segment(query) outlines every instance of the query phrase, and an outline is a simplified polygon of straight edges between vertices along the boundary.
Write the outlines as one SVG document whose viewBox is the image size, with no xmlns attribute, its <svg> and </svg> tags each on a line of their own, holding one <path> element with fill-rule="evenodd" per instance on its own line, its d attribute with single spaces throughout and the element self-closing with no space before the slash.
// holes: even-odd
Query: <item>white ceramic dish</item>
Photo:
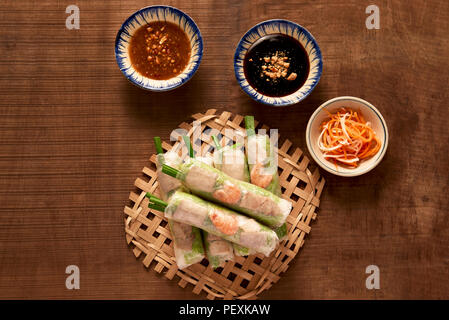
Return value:
<svg viewBox="0 0 449 320">
<path fill-rule="evenodd" d="M 344 96 L 334 98 L 324 103 L 314 112 L 309 120 L 306 131 L 306 141 L 309 152 L 318 165 L 325 170 L 335 175 L 348 177 L 361 175 L 368 172 L 378 165 L 384 156 L 388 146 L 388 131 L 386 123 L 380 112 L 370 103 L 360 98 L 348 96 Z M 366 121 L 371 123 L 371 126 L 382 143 L 380 150 L 375 155 L 370 158 L 363 160 L 357 168 L 349 168 L 341 166 L 336 167 L 334 163 L 325 159 L 317 144 L 317 140 L 320 134 L 320 125 L 328 116 L 326 110 L 332 113 L 343 107 L 350 108 L 357 111 L 361 111 Z"/>
</svg>

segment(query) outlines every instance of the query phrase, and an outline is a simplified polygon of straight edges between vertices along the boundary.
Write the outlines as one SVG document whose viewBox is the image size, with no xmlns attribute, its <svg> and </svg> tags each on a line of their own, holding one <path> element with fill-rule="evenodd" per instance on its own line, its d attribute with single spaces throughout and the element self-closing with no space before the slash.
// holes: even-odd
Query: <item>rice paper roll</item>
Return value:
<svg viewBox="0 0 449 320">
<path fill-rule="evenodd" d="M 161 198 L 166 201 L 172 193 L 182 187 L 182 183 L 177 179 L 163 173 L 162 172 L 162 165 L 165 164 L 169 165 L 175 168 L 179 168 L 182 162 L 181 158 L 174 152 L 168 152 L 164 154 L 162 153 L 157 154 L 156 159 L 157 176 L 159 184 Z"/>
<path fill-rule="evenodd" d="M 271 148 L 269 136 L 265 135 L 254 135 L 252 136 L 248 136 L 247 148 L 246 149 L 250 174 L 250 182 L 273 193 L 279 197 L 281 194 L 281 190 L 279 182 L 279 178 L 277 168 L 270 168 L 274 164 L 273 159 L 273 151 L 269 152 Z"/>
<path fill-rule="evenodd" d="M 233 243 L 230 242 L 220 237 L 205 231 L 202 231 L 206 253 L 207 257 L 212 268 L 216 268 L 221 267 L 225 264 L 225 262 L 233 259 L 234 257 Z"/>
<path fill-rule="evenodd" d="M 255 134 L 254 119 L 252 116 L 245 116 L 245 124 L 247 131 L 247 140 L 246 155 L 248 159 L 248 163 L 250 174 L 250 182 L 273 193 L 278 196 L 281 196 L 281 189 L 279 183 L 279 179 L 275 156 L 274 147 L 271 146 L 270 138 L 265 134 Z"/>
<path fill-rule="evenodd" d="M 280 227 L 284 223 L 292 208 L 291 202 L 281 198 L 264 189 L 252 184 L 234 179 L 217 169 L 200 162 L 194 159 L 189 159 L 188 162 L 183 163 L 178 170 L 164 165 L 163 172 L 175 177 L 182 181 L 185 187 L 198 196 L 203 198 L 220 204 L 234 210 L 245 214 L 272 228 Z"/>
<path fill-rule="evenodd" d="M 168 220 L 169 227 L 173 238 L 175 259 L 179 269 L 183 269 L 191 265 L 202 261 L 205 257 L 205 253 L 202 241 L 202 236 L 201 232 L 198 228 L 194 227 L 170 220 Z M 182 162 L 181 158 L 176 153 L 172 152 L 163 153 L 160 138 L 155 136 L 155 144 L 158 153 L 156 159 L 157 174 L 161 198 L 165 201 L 177 190 L 184 189 L 179 180 L 163 173 L 161 169 L 162 164 L 167 164 L 176 168 L 180 166 Z"/>
<path fill-rule="evenodd" d="M 247 131 L 247 146 L 246 151 L 248 160 L 248 164 L 250 172 L 250 182 L 258 186 L 267 190 L 280 197 L 282 196 L 279 180 L 277 165 L 275 168 L 275 157 L 277 156 L 274 151 L 274 147 L 271 146 L 271 142 L 269 138 L 266 134 L 255 134 L 254 117 L 252 116 L 245 116 L 245 124 Z M 286 239 L 287 233 L 287 225 L 285 224 L 275 229 L 275 230 L 280 240 Z"/>
<path fill-rule="evenodd" d="M 221 237 L 226 240 L 240 245 L 261 253 L 267 256 L 273 251 L 278 243 L 278 237 L 274 231 L 253 219 L 237 213 L 231 210 L 210 202 L 204 200 L 194 195 L 178 191 L 177 190 L 169 200 L 164 210 L 166 218 L 197 227 L 211 234 Z"/>
<path fill-rule="evenodd" d="M 197 228 L 187 224 L 181 223 L 168 219 L 169 226 L 173 237 L 175 258 L 179 269 L 183 269 L 193 264 L 201 262 L 205 256 L 202 240 L 201 230 Z"/>
</svg>

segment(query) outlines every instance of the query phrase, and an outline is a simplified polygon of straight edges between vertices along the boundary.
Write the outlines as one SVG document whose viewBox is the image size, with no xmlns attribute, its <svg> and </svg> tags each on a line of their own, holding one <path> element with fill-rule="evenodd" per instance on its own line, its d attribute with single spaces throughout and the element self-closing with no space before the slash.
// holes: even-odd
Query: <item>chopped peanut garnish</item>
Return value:
<svg viewBox="0 0 449 320">
<path fill-rule="evenodd" d="M 287 78 L 288 70 L 290 66 L 290 62 L 286 62 L 290 59 L 288 57 L 284 56 L 278 52 L 270 57 L 264 57 L 263 60 L 267 63 L 261 66 L 262 70 L 261 77 L 266 76 L 268 82 L 270 78 L 274 80 L 281 78 L 285 78 L 290 81 L 296 79 L 297 75 L 296 73 L 291 73 Z"/>
<path fill-rule="evenodd" d="M 295 73 L 291 73 L 287 78 L 287 80 L 292 81 L 296 79 L 297 78 L 297 74 Z"/>
</svg>

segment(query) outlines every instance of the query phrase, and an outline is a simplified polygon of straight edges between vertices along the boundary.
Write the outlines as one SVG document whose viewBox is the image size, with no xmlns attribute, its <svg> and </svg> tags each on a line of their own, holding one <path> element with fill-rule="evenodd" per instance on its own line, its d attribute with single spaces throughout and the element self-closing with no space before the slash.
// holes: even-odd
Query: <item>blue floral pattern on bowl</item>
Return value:
<svg viewBox="0 0 449 320">
<path fill-rule="evenodd" d="M 178 87 L 185 83 L 194 75 L 200 64 L 203 52 L 203 40 L 199 29 L 193 20 L 186 14 L 178 9 L 168 6 L 149 6 L 141 9 L 129 17 L 123 24 L 118 32 L 115 43 L 115 53 L 117 62 L 120 69 L 127 79 L 136 85 L 142 88 L 153 91 L 167 91 Z M 190 59 L 184 71 L 175 77 L 167 80 L 156 80 L 148 78 L 137 72 L 133 67 L 131 63 L 128 50 L 131 38 L 135 31 L 140 27 L 154 21 L 165 21 L 174 23 L 184 30 L 191 43 L 191 54 Z"/>
<path fill-rule="evenodd" d="M 303 27 L 291 21 L 279 19 L 269 20 L 260 23 L 251 28 L 241 39 L 236 49 L 234 60 L 234 67 L 235 75 L 240 86 L 250 97 L 259 102 L 270 105 L 279 106 L 291 105 L 299 102 L 309 95 L 318 83 L 322 73 L 322 60 L 321 51 L 316 41 L 309 31 Z M 247 81 L 244 73 L 243 66 L 245 56 L 251 46 L 258 40 L 267 35 L 280 33 L 288 35 L 299 41 L 306 51 L 309 57 L 310 69 L 308 77 L 303 86 L 295 92 L 289 95 L 281 97 L 271 97 L 263 95 L 255 90 Z"/>
</svg>

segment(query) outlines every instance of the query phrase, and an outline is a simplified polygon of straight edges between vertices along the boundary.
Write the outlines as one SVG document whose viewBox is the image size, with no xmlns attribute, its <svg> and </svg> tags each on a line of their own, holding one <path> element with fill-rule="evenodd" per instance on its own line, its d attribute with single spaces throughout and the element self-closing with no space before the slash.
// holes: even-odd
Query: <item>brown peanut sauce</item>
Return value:
<svg viewBox="0 0 449 320">
<path fill-rule="evenodd" d="M 178 75 L 184 70 L 188 63 L 190 58 L 191 50 L 190 42 L 185 32 L 174 23 L 162 21 L 155 21 L 143 26 L 136 30 L 130 41 L 129 52 L 131 62 L 135 70 L 144 76 L 156 80 L 166 80 Z"/>
</svg>

